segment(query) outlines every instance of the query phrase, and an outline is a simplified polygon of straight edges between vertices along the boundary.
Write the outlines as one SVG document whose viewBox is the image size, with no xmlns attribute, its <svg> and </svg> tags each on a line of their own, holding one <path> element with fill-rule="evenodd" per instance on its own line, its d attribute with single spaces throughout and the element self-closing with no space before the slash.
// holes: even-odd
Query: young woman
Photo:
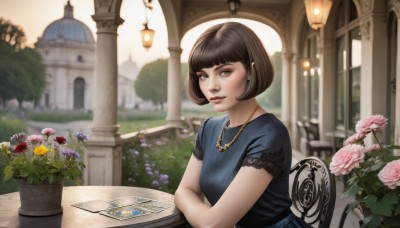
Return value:
<svg viewBox="0 0 400 228">
<path fill-rule="evenodd" d="M 290 212 L 291 202 L 288 183 L 291 164 L 291 145 L 287 129 L 273 114 L 267 113 L 260 107 L 255 98 L 269 87 L 273 79 L 273 68 L 269 57 L 259 39 L 251 29 L 239 23 L 229 22 L 223 24 L 215 25 L 202 34 L 195 44 L 189 56 L 189 75 L 187 81 L 187 92 L 190 99 L 200 105 L 211 103 L 217 112 L 227 112 L 226 116 L 207 119 L 200 128 L 197 136 L 195 148 L 179 186 L 175 194 L 175 204 L 193 227 L 305 227 L 309 226 Z M 209 203 L 204 202 L 203 194 Z"/>
</svg>

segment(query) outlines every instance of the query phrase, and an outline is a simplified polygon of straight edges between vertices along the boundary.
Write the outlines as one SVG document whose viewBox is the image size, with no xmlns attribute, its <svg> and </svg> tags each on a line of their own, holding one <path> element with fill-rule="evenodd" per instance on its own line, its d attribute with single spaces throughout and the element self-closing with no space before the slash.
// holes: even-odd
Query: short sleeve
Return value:
<svg viewBox="0 0 400 228">
<path fill-rule="evenodd" d="M 286 130 L 279 127 L 273 127 L 266 130 L 263 134 L 256 137 L 254 139 L 249 145 L 248 150 L 244 159 L 243 158 L 242 166 L 249 166 L 254 168 L 259 169 L 263 168 L 269 173 L 276 179 L 278 179 L 285 174 L 288 168 L 288 163 L 290 163 L 291 158 L 287 158 L 291 155 L 291 147 L 289 138 L 288 134 Z"/>
<path fill-rule="evenodd" d="M 275 178 L 280 178 L 283 174 L 284 172 L 283 167 L 285 167 L 284 151 L 280 150 L 272 154 L 265 151 L 266 152 L 261 153 L 261 157 L 251 157 L 249 156 L 244 158 L 242 165 L 243 166 L 248 166 L 253 167 L 257 169 L 259 169 L 263 168 Z"/>
<path fill-rule="evenodd" d="M 208 119 L 204 121 L 200 127 L 197 134 L 195 146 L 192 152 L 193 156 L 196 157 L 197 160 L 202 161 L 203 159 L 203 149 L 201 145 L 202 140 L 203 138 L 203 134 L 205 126 L 208 121 Z"/>
</svg>

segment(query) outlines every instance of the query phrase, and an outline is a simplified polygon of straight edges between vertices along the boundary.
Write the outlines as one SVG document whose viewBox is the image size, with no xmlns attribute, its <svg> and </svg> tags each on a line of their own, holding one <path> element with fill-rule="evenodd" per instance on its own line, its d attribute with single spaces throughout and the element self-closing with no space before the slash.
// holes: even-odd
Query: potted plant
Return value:
<svg viewBox="0 0 400 228">
<path fill-rule="evenodd" d="M 385 145 L 378 139 L 378 134 L 384 130 L 387 124 L 387 119 L 381 115 L 373 115 L 360 120 L 356 125 L 356 133 L 344 141 L 344 146 L 335 153 L 330 164 L 330 171 L 337 176 L 351 174 L 351 178 L 347 182 L 347 189 L 343 194 L 345 197 L 350 196 L 354 197 L 354 202 L 348 206 L 348 212 L 357 207 L 362 209 L 365 219 L 362 226 L 369 227 L 399 227 L 400 223 L 400 156 L 395 156 L 393 151 L 400 148 L 400 146 L 394 145 Z M 368 134 L 372 134 L 377 144 L 367 146 L 363 143 Z"/>
<path fill-rule="evenodd" d="M 12 136 L 9 142 L 4 142 L 0 143 L 0 162 L 5 165 L 4 171 L 4 181 L 15 177 L 19 188 L 21 203 L 19 213 L 23 215 L 36 216 L 43 216 L 57 214 L 62 212 L 61 200 L 62 196 L 63 181 L 67 178 L 75 180 L 82 176 L 82 171 L 85 166 L 80 159 L 82 153 L 86 146 L 87 136 L 81 132 L 68 133 L 68 140 L 62 136 L 54 136 L 55 132 L 52 128 L 45 128 L 41 131 L 41 135 L 30 135 L 28 136 L 24 133 L 19 133 Z"/>
</svg>

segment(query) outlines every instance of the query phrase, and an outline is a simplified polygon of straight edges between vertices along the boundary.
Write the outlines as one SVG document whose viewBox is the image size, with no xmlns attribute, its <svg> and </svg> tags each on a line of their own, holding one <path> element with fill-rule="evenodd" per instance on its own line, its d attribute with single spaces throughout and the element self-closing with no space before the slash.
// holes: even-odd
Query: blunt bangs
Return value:
<svg viewBox="0 0 400 228">
<path fill-rule="evenodd" d="M 189 61 L 189 72 L 191 77 L 196 77 L 196 73 L 203 69 L 230 62 L 234 62 L 241 61 L 244 65 L 249 65 L 249 59 L 247 51 L 246 46 L 243 41 L 238 35 L 238 34 L 228 29 L 224 29 L 222 25 L 218 30 L 205 34 L 204 33 L 203 42 L 199 42 L 197 46 L 193 50 L 190 56 Z M 247 59 L 246 63 L 242 62 Z"/>
</svg>

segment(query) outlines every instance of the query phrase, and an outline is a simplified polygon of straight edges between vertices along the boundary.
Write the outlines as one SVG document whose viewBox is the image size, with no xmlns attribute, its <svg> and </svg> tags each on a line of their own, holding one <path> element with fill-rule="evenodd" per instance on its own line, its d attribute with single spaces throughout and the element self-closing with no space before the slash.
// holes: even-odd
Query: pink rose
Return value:
<svg viewBox="0 0 400 228">
<path fill-rule="evenodd" d="M 378 174 L 379 179 L 381 180 L 383 184 L 387 186 L 391 189 L 395 189 L 398 186 L 400 186 L 400 160 L 396 160 L 388 163 L 386 165 Z"/>
<path fill-rule="evenodd" d="M 366 135 L 372 131 L 377 132 L 377 131 L 381 131 L 386 127 L 388 119 L 381 115 L 371 115 L 373 116 L 369 116 L 359 121 L 358 122 L 356 125 L 356 132 L 359 133 Z"/>
<path fill-rule="evenodd" d="M 373 144 L 372 146 L 365 148 L 364 153 L 366 153 L 374 151 L 380 150 L 381 148 L 379 144 Z"/>
<path fill-rule="evenodd" d="M 40 144 L 42 141 L 42 136 L 40 135 L 31 135 L 29 136 L 28 136 L 26 141 L 28 142 L 26 143 L 33 144 Z"/>
<path fill-rule="evenodd" d="M 42 128 L 41 134 L 42 134 L 48 137 L 51 135 L 55 134 L 55 133 L 54 129 L 50 128 L 44 128 L 43 130 Z"/>
<path fill-rule="evenodd" d="M 355 144 L 353 143 L 361 142 L 366 136 L 365 134 L 359 133 L 358 132 L 349 137 L 344 141 L 344 145 Z"/>
<path fill-rule="evenodd" d="M 331 173 L 332 173 L 337 176 L 340 175 L 344 175 L 350 173 L 350 172 L 353 168 L 358 167 L 360 163 L 364 162 L 364 147 L 360 145 L 355 144 L 351 144 L 341 148 L 340 150 L 336 152 L 332 158 L 332 162 L 330 163 L 330 167 Z"/>
</svg>

